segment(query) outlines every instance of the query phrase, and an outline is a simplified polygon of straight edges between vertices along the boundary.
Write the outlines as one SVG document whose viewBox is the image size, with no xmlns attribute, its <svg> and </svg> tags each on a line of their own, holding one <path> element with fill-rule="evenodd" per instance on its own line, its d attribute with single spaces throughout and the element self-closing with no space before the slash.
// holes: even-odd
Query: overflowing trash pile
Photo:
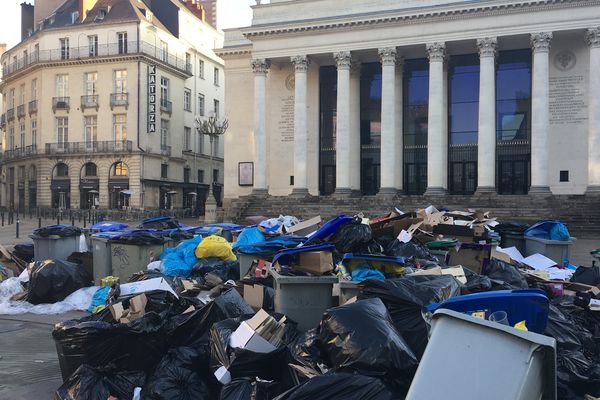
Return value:
<svg viewBox="0 0 600 400">
<path fill-rule="evenodd" d="M 319 216 L 302 222 L 290 215 L 260 220 L 248 227 L 225 223 L 197 228 L 183 226 L 165 217 L 146 221 L 137 229 L 106 223 L 87 236 L 92 256 L 91 269 L 88 253 L 74 251 L 69 261 L 57 259 L 33 261 L 21 275 L 0 282 L 0 312 L 27 304 L 26 310 L 42 306 L 50 313 L 60 304 L 91 311 L 81 319 L 60 322 L 52 330 L 64 383 L 56 392 L 54 399 L 219 399 L 223 400 L 416 399 L 449 398 L 474 399 L 579 399 L 600 397 L 600 270 L 596 265 L 575 267 L 568 261 L 573 240 L 563 222 L 548 219 L 529 226 L 496 219 L 484 212 L 443 210 L 432 206 L 412 212 L 394 211 L 380 218 L 341 215 L 325 222 Z"/>
</svg>

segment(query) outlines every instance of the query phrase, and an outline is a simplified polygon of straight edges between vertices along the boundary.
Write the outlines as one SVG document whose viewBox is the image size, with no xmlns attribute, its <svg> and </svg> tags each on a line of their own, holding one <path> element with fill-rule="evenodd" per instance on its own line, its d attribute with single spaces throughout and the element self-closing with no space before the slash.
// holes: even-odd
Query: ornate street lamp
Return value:
<svg viewBox="0 0 600 400">
<path fill-rule="evenodd" d="M 209 180 L 210 182 L 207 196 L 205 204 L 205 214 L 204 223 L 212 223 L 216 222 L 216 215 L 217 203 L 214 197 L 212 189 L 213 189 L 214 177 L 213 173 L 214 143 L 217 138 L 225 134 L 228 128 L 228 120 L 225 118 L 219 121 L 214 112 L 211 112 L 207 118 L 196 115 L 195 120 L 195 126 L 198 133 L 205 136 L 208 136 L 210 143 L 210 161 Z"/>
</svg>

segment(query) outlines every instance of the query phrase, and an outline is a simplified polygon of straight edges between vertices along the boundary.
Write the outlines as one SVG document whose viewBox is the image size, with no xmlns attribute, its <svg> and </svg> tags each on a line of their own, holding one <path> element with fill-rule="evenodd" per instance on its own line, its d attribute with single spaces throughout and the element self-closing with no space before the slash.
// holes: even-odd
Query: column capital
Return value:
<svg viewBox="0 0 600 400">
<path fill-rule="evenodd" d="M 338 69 L 344 69 L 349 70 L 351 65 L 351 53 L 348 51 L 342 51 L 333 53 L 333 54 L 335 61 Z"/>
<path fill-rule="evenodd" d="M 487 57 L 495 57 L 496 52 L 497 48 L 497 37 L 487 37 L 483 38 L 477 39 L 477 45 L 479 53 L 480 58 Z"/>
<path fill-rule="evenodd" d="M 445 60 L 445 54 L 446 46 L 444 42 L 434 42 L 426 44 L 426 49 L 428 56 L 429 61 L 432 62 L 436 61 L 440 62 Z"/>
<path fill-rule="evenodd" d="M 587 29 L 586 34 L 586 42 L 590 48 L 596 48 L 600 47 L 600 27 L 597 27 L 593 28 Z"/>
<path fill-rule="evenodd" d="M 252 69 L 255 75 L 266 75 L 270 66 L 270 62 L 268 60 L 264 59 L 252 59 L 251 63 Z"/>
<path fill-rule="evenodd" d="M 531 34 L 531 45 L 534 53 L 539 52 L 549 52 L 550 47 L 553 36 L 552 32 L 540 32 Z"/>
<path fill-rule="evenodd" d="M 299 56 L 295 56 L 291 57 L 291 61 L 294 65 L 296 73 L 297 72 L 306 72 L 310 63 L 310 60 L 307 55 L 297 55 Z"/>
<path fill-rule="evenodd" d="M 394 66 L 396 62 L 397 56 L 397 51 L 395 47 L 385 47 L 387 48 L 382 48 L 378 49 L 378 54 L 380 58 L 381 64 L 385 66 Z"/>
</svg>

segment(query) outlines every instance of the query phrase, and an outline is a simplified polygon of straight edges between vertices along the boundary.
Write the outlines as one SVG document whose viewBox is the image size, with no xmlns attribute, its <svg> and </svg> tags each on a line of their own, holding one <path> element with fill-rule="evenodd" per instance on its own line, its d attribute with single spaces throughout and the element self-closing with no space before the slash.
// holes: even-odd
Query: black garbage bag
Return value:
<svg viewBox="0 0 600 400">
<path fill-rule="evenodd" d="M 231 280 L 235 281 L 240 279 L 239 272 L 239 261 L 224 261 L 219 258 L 214 257 L 210 257 L 205 259 L 200 259 L 192 269 L 192 275 L 197 276 L 204 277 L 207 273 L 211 273 L 215 274 L 224 281 Z"/>
<path fill-rule="evenodd" d="M 125 234 L 111 238 L 110 237 L 109 242 L 113 243 L 135 245 L 144 245 L 163 244 L 165 240 L 161 235 L 152 233 L 142 233 L 138 232 L 138 233 Z"/>
<path fill-rule="evenodd" d="M 162 216 L 160 217 L 150 218 L 142 221 L 138 228 L 145 229 L 155 229 L 159 230 L 178 229 L 180 228 L 178 221 L 172 217 Z"/>
<path fill-rule="evenodd" d="M 213 399 L 209 387 L 202 377 L 207 376 L 208 368 L 208 348 L 204 349 L 188 347 L 179 347 L 170 350 L 162 359 L 158 365 L 142 391 L 142 399 L 155 400 L 168 400 L 172 399 L 193 400 Z"/>
<path fill-rule="evenodd" d="M 287 391 L 273 400 L 390 400 L 399 398 L 392 393 L 379 379 L 372 377 L 354 374 L 344 373 L 334 373 L 315 377 Z"/>
<path fill-rule="evenodd" d="M 294 343 L 289 346 L 293 360 L 294 359 L 295 363 L 314 371 L 314 374 L 319 374 L 320 372 L 318 365 L 320 363 L 324 363 L 324 356 L 319 345 L 319 333 L 316 328 L 313 328 L 298 337 Z"/>
<path fill-rule="evenodd" d="M 284 338 L 283 343 L 280 347 L 269 353 L 259 353 L 247 349 L 233 348 L 229 347 L 229 340 L 232 334 L 239 326 L 242 321 L 251 317 L 253 315 L 247 315 L 237 318 L 223 320 L 213 325 L 210 330 L 211 358 L 211 369 L 213 372 L 222 367 L 226 368 L 230 374 L 232 379 L 242 378 L 246 377 L 251 378 L 257 377 L 263 380 L 276 381 L 281 382 L 285 389 L 292 386 L 291 372 L 287 364 L 291 359 L 287 345 L 289 342 Z"/>
<path fill-rule="evenodd" d="M 106 400 L 111 396 L 120 399 L 132 399 L 135 387 L 143 387 L 146 376 L 144 372 L 136 371 L 121 371 L 117 370 L 112 366 L 98 368 L 94 368 L 87 365 L 81 365 L 60 387 L 55 393 L 54 400 Z"/>
<path fill-rule="evenodd" d="M 371 227 L 358 221 L 354 220 L 344 224 L 330 237 L 329 242 L 335 245 L 336 250 L 341 254 L 350 253 L 361 253 L 362 249 L 367 247 L 372 240 L 372 234 Z"/>
<path fill-rule="evenodd" d="M 421 242 L 413 238 L 412 240 L 406 243 L 400 241 L 396 239 L 385 249 L 385 254 L 391 256 L 397 256 L 416 259 L 429 261 L 437 263 L 438 261 Z"/>
<path fill-rule="evenodd" d="M 472 271 L 467 268 L 463 268 L 467 282 L 463 286 L 461 289 L 461 294 L 478 293 L 488 291 L 490 291 L 492 287 L 492 283 L 490 278 L 486 276 L 478 274 Z"/>
<path fill-rule="evenodd" d="M 281 386 L 278 382 L 274 382 L 251 378 L 239 378 L 222 387 L 220 394 L 219 400 L 272 400 L 277 396 L 282 393 Z"/>
<path fill-rule="evenodd" d="M 37 261 L 29 266 L 29 280 L 27 300 L 31 304 L 54 303 L 64 300 L 70 294 L 83 287 L 91 286 L 93 278 L 84 267 L 77 264 L 61 260 L 45 260 L 43 261 Z"/>
<path fill-rule="evenodd" d="M 571 296 L 557 297 L 551 301 L 548 322 L 546 327 L 545 334 L 556 339 L 557 343 L 557 376 L 559 392 L 565 395 L 558 398 L 582 398 L 586 394 L 596 397 L 600 396 L 600 346 L 598 346 L 600 334 L 600 318 L 594 312 L 576 305 L 575 297 Z"/>
<path fill-rule="evenodd" d="M 13 251 L 13 255 L 22 260 L 28 263 L 32 262 L 34 257 L 34 245 L 32 244 L 16 244 L 14 247 Z"/>
<path fill-rule="evenodd" d="M 594 286 L 600 285 L 600 268 L 595 266 L 591 267 L 579 266 L 571 277 L 570 281 L 584 284 Z"/>
<path fill-rule="evenodd" d="M 319 330 L 319 342 L 322 348 L 322 353 L 327 365 L 331 366 L 335 371 L 360 373 L 366 375 L 379 377 L 401 389 L 407 390 L 416 369 L 418 362 L 415 356 L 405 341 L 397 332 L 382 301 L 378 297 L 364 300 L 329 309 L 324 313 Z"/>
<path fill-rule="evenodd" d="M 485 275 L 491 279 L 501 281 L 506 283 L 512 287 L 512 289 L 526 289 L 529 287 L 525 278 L 516 266 L 491 257 L 490 262 L 485 271 Z"/>
<path fill-rule="evenodd" d="M 50 226 L 39 228 L 33 231 L 34 235 L 42 237 L 56 236 L 65 237 L 79 236 L 82 234 L 82 230 L 78 227 L 73 226 L 69 225 L 50 225 Z"/>
<path fill-rule="evenodd" d="M 420 360 L 428 341 L 428 333 L 427 326 L 422 313 L 423 308 L 429 304 L 443 301 L 451 297 L 459 295 L 461 285 L 453 276 L 447 275 L 439 276 L 412 276 L 383 280 L 371 280 L 363 282 L 358 297 L 359 299 L 380 298 L 388 310 L 394 326 L 409 346 L 416 357 Z"/>
<path fill-rule="evenodd" d="M 93 367 L 100 367 L 113 363 L 118 370 L 151 372 L 167 350 L 167 345 L 165 325 L 165 316 L 152 312 L 148 312 L 138 319 L 128 324 L 115 323 L 106 321 L 110 316 L 110 311 L 106 309 L 99 313 L 88 316 L 78 320 L 69 320 L 56 324 L 52 333 L 55 343 L 63 380 L 69 377 L 81 364 L 87 364 Z"/>
<path fill-rule="evenodd" d="M 176 229 L 169 233 L 168 236 L 169 238 L 174 240 L 177 241 L 182 241 L 194 238 L 194 234 L 180 229 Z"/>
</svg>

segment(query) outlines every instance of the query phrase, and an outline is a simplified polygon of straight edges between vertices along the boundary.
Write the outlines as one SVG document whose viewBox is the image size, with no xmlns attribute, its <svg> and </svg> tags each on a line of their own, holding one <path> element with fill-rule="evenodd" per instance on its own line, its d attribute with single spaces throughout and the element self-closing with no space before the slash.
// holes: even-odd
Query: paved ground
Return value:
<svg viewBox="0 0 600 400">
<path fill-rule="evenodd" d="M 86 313 L 80 312 L 72 312 L 67 314 L 48 316 L 43 316 L 28 314 L 16 316 L 6 316 L 0 315 L 0 400 L 32 400 L 51 399 L 54 392 L 62 383 L 55 346 L 51 335 L 52 327 L 57 322 L 74 318 L 79 318 Z M 20 226 L 20 239 L 15 238 L 15 225 L 0 227 L 0 243 L 7 247 L 20 243 L 29 241 L 28 234 L 37 227 L 37 220 L 24 219 Z M 580 234 L 572 250 L 571 263 L 578 265 L 591 265 L 590 250 L 600 247 L 600 238 L 590 238 Z M 182 222 L 192 225 L 197 224 L 196 220 L 187 220 Z M 52 224 L 56 221 L 42 221 L 43 225 Z M 139 223 L 130 223 L 131 228 Z"/>
</svg>

